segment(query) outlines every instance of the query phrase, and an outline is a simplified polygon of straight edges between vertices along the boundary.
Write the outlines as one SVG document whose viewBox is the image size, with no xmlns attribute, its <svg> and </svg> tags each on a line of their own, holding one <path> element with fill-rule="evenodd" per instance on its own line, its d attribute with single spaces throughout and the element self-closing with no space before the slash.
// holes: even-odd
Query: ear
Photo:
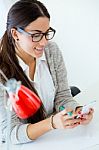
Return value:
<svg viewBox="0 0 99 150">
<path fill-rule="evenodd" d="M 12 28 L 11 31 L 12 36 L 15 41 L 17 42 L 19 39 L 19 35 L 18 31 L 14 28 Z"/>
</svg>

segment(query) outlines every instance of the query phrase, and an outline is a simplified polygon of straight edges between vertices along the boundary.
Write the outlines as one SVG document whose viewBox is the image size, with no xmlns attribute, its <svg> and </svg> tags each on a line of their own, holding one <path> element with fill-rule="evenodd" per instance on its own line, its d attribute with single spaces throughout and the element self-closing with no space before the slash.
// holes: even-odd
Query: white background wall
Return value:
<svg viewBox="0 0 99 150">
<path fill-rule="evenodd" d="M 60 0 L 62 1 L 56 0 L 41 0 L 47 7 L 51 15 L 51 26 L 57 30 L 56 37 L 53 39 L 56 41 L 60 48 L 63 54 L 64 59 L 67 67 L 69 84 L 78 86 L 81 90 L 85 89 L 93 83 L 99 80 L 99 0 Z M 5 16 L 4 10 L 2 8 L 2 17 L 1 14 L 1 10 L 0 13 L 0 36 L 2 36 L 4 30 L 5 30 L 4 26 L 5 22 L 4 16 Z M 6 5 L 7 10 L 11 3 L 8 2 L 8 5 Z M 3 7 L 3 5 L 0 5 L 0 7 L 4 8 Z M 0 4 L 1 2 L 3 0 L 0 0 Z"/>
</svg>

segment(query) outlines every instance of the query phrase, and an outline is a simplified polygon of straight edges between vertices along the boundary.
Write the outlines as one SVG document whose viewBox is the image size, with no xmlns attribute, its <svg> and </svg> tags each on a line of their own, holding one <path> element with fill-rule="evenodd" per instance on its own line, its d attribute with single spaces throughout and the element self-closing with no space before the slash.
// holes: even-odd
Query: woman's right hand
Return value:
<svg viewBox="0 0 99 150">
<path fill-rule="evenodd" d="M 71 109 L 64 109 L 64 110 L 60 112 L 55 115 L 54 114 L 53 120 L 53 124 L 56 129 L 64 129 L 77 127 L 80 123 L 81 119 L 80 118 L 78 119 L 79 118 L 76 119 L 77 114 Z M 73 112 L 71 116 L 68 115 L 68 112 Z"/>
</svg>

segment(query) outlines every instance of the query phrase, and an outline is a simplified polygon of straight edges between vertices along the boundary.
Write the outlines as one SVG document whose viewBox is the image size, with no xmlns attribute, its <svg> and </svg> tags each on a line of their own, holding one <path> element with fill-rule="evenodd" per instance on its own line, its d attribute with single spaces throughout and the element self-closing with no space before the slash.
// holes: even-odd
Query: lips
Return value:
<svg viewBox="0 0 99 150">
<path fill-rule="evenodd" d="M 43 49 L 35 49 L 38 51 L 43 51 Z"/>
<path fill-rule="evenodd" d="M 43 51 L 45 49 L 43 48 L 35 48 L 37 47 L 33 48 L 37 51 Z"/>
</svg>

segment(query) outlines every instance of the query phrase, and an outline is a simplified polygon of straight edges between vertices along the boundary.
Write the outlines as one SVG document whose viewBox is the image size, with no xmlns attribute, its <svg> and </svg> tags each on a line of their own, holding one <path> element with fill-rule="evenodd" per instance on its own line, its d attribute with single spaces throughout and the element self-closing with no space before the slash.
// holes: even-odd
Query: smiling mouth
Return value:
<svg viewBox="0 0 99 150">
<path fill-rule="evenodd" d="M 43 48 L 33 48 L 37 51 L 43 51 L 45 49 Z"/>
</svg>

